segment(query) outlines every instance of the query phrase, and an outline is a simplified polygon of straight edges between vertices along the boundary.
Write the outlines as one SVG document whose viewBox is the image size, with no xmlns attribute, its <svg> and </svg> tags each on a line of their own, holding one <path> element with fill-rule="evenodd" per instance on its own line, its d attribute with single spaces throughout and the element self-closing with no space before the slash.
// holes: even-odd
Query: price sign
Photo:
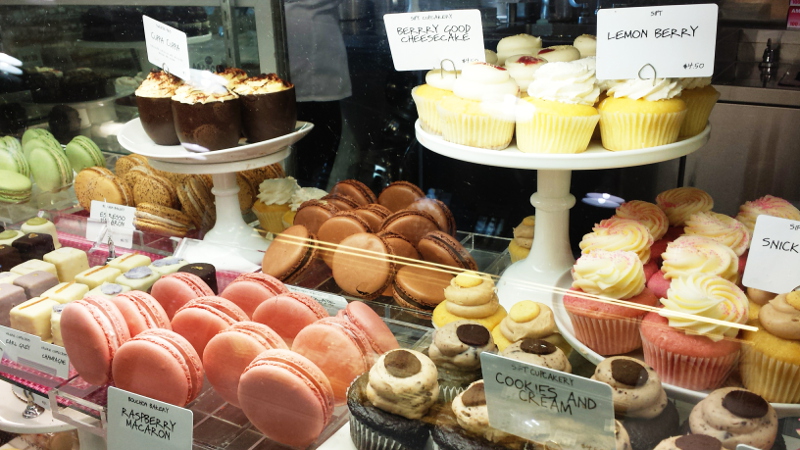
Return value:
<svg viewBox="0 0 800 450">
<path fill-rule="evenodd" d="M 335 315 L 338 311 L 346 308 L 347 302 L 344 297 L 328 293 L 305 288 L 291 285 L 287 285 L 287 287 L 290 291 L 304 294 L 313 298 L 323 306 L 330 315 Z"/>
<path fill-rule="evenodd" d="M 598 13 L 597 42 L 597 78 L 602 80 L 617 79 L 652 78 L 655 74 L 657 78 L 710 77 L 713 73 L 715 54 L 718 8 L 715 4 L 602 9 Z"/>
<path fill-rule="evenodd" d="M 190 66 L 186 33 L 143 15 L 142 18 L 144 27 L 146 48 L 149 62 L 154 65 L 174 75 L 186 80 L 190 79 Z"/>
<path fill-rule="evenodd" d="M 69 358 L 64 348 L 63 347 L 45 342 L 40 342 L 40 348 L 38 364 L 48 368 L 47 372 L 53 373 L 54 372 L 57 377 L 66 379 L 69 375 Z"/>
<path fill-rule="evenodd" d="M 117 450 L 138 450 L 147 448 L 151 449 L 174 450 L 191 450 L 193 435 L 193 411 L 119 389 L 115 387 L 108 387 L 107 423 L 108 429 L 108 447 Z"/>
<path fill-rule="evenodd" d="M 481 361 L 490 426 L 541 443 L 549 443 L 555 448 L 566 450 L 604 450 L 615 448 L 615 422 L 611 387 L 604 383 L 570 374 L 525 363 L 505 357 L 484 352 L 481 356 Z"/>
<path fill-rule="evenodd" d="M 133 222 L 136 208 L 93 200 L 91 206 L 90 218 L 87 222 L 86 238 L 95 242 L 106 243 L 107 238 L 111 237 L 115 245 L 124 248 L 132 248 L 134 227 Z M 102 236 L 104 232 L 108 232 L 106 236 Z"/>
<path fill-rule="evenodd" d="M 785 293 L 793 290 L 800 285 L 800 272 L 796 271 L 800 264 L 800 222 L 765 215 L 761 215 L 757 218 L 742 282 L 746 286 L 751 287 L 775 293 Z"/>
<path fill-rule="evenodd" d="M 481 16 L 479 10 L 454 10 L 384 15 L 384 21 L 395 70 L 399 71 L 428 70 L 443 67 L 448 70 L 459 69 L 470 62 L 485 61 Z"/>
</svg>

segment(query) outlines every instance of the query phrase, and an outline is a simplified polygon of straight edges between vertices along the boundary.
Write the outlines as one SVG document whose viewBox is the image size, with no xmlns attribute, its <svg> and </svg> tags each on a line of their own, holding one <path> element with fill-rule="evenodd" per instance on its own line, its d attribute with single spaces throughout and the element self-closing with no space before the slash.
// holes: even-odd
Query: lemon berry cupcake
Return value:
<svg viewBox="0 0 800 450">
<path fill-rule="evenodd" d="M 443 134 L 438 111 L 438 104 L 444 97 L 453 95 L 453 84 L 461 72 L 459 71 L 450 71 L 442 69 L 430 70 L 426 75 L 426 84 L 421 85 L 413 88 L 411 94 L 416 106 L 422 129 L 432 134 L 439 135 Z"/>
<path fill-rule="evenodd" d="M 685 102 L 687 107 L 687 112 L 680 130 L 679 135 L 682 139 L 694 136 L 702 132 L 705 128 L 713 108 L 721 94 L 711 85 L 711 77 L 693 77 L 691 78 L 681 78 L 680 81 L 682 88 L 679 98 Z"/>
<path fill-rule="evenodd" d="M 535 216 L 531 215 L 532 216 L 525 217 L 519 225 L 513 229 L 514 238 L 509 244 L 508 248 L 512 263 L 525 259 L 529 254 L 533 242 L 535 222 Z"/>
</svg>

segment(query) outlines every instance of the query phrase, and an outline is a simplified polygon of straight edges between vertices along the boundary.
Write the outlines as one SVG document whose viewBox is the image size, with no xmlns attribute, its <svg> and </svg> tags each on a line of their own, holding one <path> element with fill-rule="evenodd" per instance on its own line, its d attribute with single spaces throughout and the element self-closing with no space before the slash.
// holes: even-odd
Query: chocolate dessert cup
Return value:
<svg viewBox="0 0 800 450">
<path fill-rule="evenodd" d="M 242 122 L 244 134 L 250 143 L 258 142 L 271 139 L 285 135 L 294 131 L 297 119 L 297 111 L 295 91 L 294 86 L 277 92 L 240 95 L 242 115 Z"/>
<path fill-rule="evenodd" d="M 238 143 L 241 132 L 241 117 L 240 102 L 237 98 L 229 100 L 190 104 L 172 100 L 172 112 L 175 128 L 179 141 L 183 144 L 189 143 L 198 145 L 212 151 L 235 147 Z"/>
<path fill-rule="evenodd" d="M 150 139 L 157 144 L 167 146 L 180 144 L 175 128 L 172 111 L 172 100 L 168 97 L 157 98 L 136 96 L 136 102 L 138 107 L 141 124 L 144 130 Z"/>
</svg>

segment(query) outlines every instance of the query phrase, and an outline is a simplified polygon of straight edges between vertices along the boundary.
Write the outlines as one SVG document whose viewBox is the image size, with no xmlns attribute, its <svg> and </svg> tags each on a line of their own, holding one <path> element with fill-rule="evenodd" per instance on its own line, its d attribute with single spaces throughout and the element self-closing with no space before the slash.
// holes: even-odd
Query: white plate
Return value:
<svg viewBox="0 0 800 450">
<path fill-rule="evenodd" d="M 598 354 L 579 341 L 574 335 L 574 330 L 571 321 L 563 304 L 563 295 L 559 293 L 553 293 L 553 307 L 554 317 L 558 328 L 563 336 L 571 346 L 588 360 L 594 364 L 599 363 L 606 358 Z M 695 404 L 707 396 L 710 391 L 697 391 L 684 388 L 665 383 L 663 383 L 664 388 L 671 397 L 691 403 Z M 800 404 L 772 403 L 777 413 L 779 418 L 800 416 Z M 641 349 L 625 355 L 644 360 Z M 565 283 L 559 283 L 561 287 Z"/>
<path fill-rule="evenodd" d="M 170 146 L 163 146 L 155 144 L 147 135 L 143 129 L 139 118 L 135 118 L 124 125 L 117 139 L 122 147 L 130 151 L 155 160 L 172 163 L 185 164 L 238 162 L 273 154 L 298 141 L 311 131 L 314 125 L 308 122 L 298 121 L 294 132 L 270 140 L 238 146 L 233 148 L 202 153 L 190 152 L 180 145 Z"/>
</svg>

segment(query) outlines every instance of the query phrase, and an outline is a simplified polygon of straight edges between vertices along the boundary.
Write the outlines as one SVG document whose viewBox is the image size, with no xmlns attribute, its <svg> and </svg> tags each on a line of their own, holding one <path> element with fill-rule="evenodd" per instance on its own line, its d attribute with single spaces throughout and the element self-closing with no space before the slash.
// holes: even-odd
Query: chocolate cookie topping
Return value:
<svg viewBox="0 0 800 450">
<path fill-rule="evenodd" d="M 484 346 L 489 342 L 491 335 L 487 328 L 481 325 L 475 324 L 465 324 L 458 327 L 456 331 L 458 339 L 465 344 L 476 347 L 480 347 Z"/>
<path fill-rule="evenodd" d="M 540 339 L 527 338 L 522 341 L 520 348 L 525 353 L 540 355 L 547 355 L 551 354 L 557 350 L 557 347 L 553 344 L 547 341 Z"/>
<path fill-rule="evenodd" d="M 675 442 L 676 447 L 682 450 L 722 450 L 722 445 L 720 441 L 714 437 L 700 434 L 690 434 L 678 438 Z"/>
<path fill-rule="evenodd" d="M 388 373 L 397 378 L 406 378 L 418 374 L 421 369 L 421 364 L 418 358 L 410 352 L 403 350 L 397 350 L 387 354 L 384 360 L 384 364 Z"/>
<path fill-rule="evenodd" d="M 765 416 L 769 410 L 769 404 L 760 396 L 747 390 L 735 390 L 728 393 L 722 400 L 722 406 L 733 414 L 743 418 L 759 418 Z"/>
<path fill-rule="evenodd" d="M 631 386 L 640 386 L 645 384 L 648 380 L 649 376 L 645 368 L 637 362 L 626 359 L 618 359 L 611 362 L 612 376 L 618 382 Z"/>
<path fill-rule="evenodd" d="M 484 383 L 476 383 L 470 386 L 462 395 L 462 399 L 463 405 L 467 407 L 482 406 L 486 404 L 486 399 L 484 387 Z"/>
</svg>

